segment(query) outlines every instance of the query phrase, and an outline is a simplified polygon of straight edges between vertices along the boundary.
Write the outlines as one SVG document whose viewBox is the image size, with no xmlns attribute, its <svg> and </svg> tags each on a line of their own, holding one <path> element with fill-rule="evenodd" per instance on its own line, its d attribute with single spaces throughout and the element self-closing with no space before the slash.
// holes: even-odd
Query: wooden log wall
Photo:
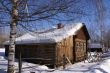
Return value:
<svg viewBox="0 0 110 73">
<path fill-rule="evenodd" d="M 23 60 L 27 60 L 26 61 L 38 64 L 53 65 L 55 64 L 55 44 L 33 44 L 35 45 L 27 44 L 28 45 L 23 44 L 25 45 L 16 45 L 15 53 L 15 57 L 18 58 L 19 57 L 19 53 L 21 49 L 21 52 Z M 7 52 L 8 50 L 8 45 L 7 47 Z"/>
<path fill-rule="evenodd" d="M 86 58 L 87 54 L 87 39 L 88 37 L 86 35 L 86 30 L 85 32 L 84 28 L 81 28 L 77 33 L 79 34 L 76 35 L 75 42 L 75 49 L 76 59 L 75 57 L 76 61 L 82 61 Z"/>
<path fill-rule="evenodd" d="M 75 51 L 76 57 L 76 61 L 81 61 L 85 59 L 86 55 L 86 40 L 76 39 L 75 40 Z"/>
<path fill-rule="evenodd" d="M 57 42 L 56 51 L 57 51 L 56 54 L 56 64 L 59 65 L 57 66 L 62 65 L 63 56 L 64 54 L 67 58 L 68 56 L 68 58 L 73 64 L 73 36 L 71 36 L 67 38 L 58 43 Z"/>
</svg>

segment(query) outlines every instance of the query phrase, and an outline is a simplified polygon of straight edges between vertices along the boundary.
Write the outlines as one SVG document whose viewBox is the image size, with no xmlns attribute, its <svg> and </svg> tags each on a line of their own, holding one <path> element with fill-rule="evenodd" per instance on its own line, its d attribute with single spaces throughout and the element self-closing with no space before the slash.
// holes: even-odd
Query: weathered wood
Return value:
<svg viewBox="0 0 110 73">
<path fill-rule="evenodd" d="M 72 64 L 68 57 L 66 57 L 66 58 L 69 63 L 69 64 L 73 65 Z"/>
<path fill-rule="evenodd" d="M 21 44 L 17 44 L 16 47 L 16 51 L 15 49 L 16 55 L 15 55 L 17 59 L 19 55 L 18 56 L 18 52 L 21 48 L 22 50 L 22 58 L 23 58 L 27 61 L 36 63 L 41 64 L 51 65 L 58 66 L 62 65 L 63 59 L 63 55 L 65 55 L 68 59 L 70 64 L 71 63 L 76 63 L 74 62 L 85 60 L 85 59 L 87 55 L 87 47 L 88 43 L 87 45 L 88 36 L 85 34 L 87 34 L 85 30 L 83 29 L 85 28 L 81 28 L 77 33 L 78 34 L 67 37 L 59 42 L 55 43 L 42 43 L 44 44 L 39 43 Z M 78 49 L 77 45 L 77 41 L 80 45 Z M 7 45 L 6 48 L 8 48 Z M 8 51 L 8 49 L 5 50 Z M 7 56 L 7 53 L 6 54 Z"/>
<path fill-rule="evenodd" d="M 81 29 L 76 36 L 75 41 L 75 48 L 76 52 L 75 50 L 76 57 L 75 55 L 76 59 L 75 57 L 77 63 L 77 61 L 80 61 L 85 60 L 85 59 L 87 52 L 87 37 L 85 31 L 84 33 L 84 28 L 81 28 Z M 77 41 L 79 43 L 79 47 L 77 47 Z"/>
<path fill-rule="evenodd" d="M 63 60 L 61 59 L 63 59 L 63 55 L 67 56 L 70 60 L 71 61 L 73 61 L 73 36 L 71 36 L 63 40 L 57 44 L 57 63 L 55 64 L 60 65 L 61 65 L 61 64 Z"/>
</svg>

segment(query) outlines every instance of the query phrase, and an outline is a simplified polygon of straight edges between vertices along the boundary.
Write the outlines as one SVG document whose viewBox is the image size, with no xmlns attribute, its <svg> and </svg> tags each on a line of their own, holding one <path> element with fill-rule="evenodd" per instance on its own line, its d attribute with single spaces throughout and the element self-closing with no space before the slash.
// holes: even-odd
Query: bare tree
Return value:
<svg viewBox="0 0 110 73">
<path fill-rule="evenodd" d="M 103 49 L 104 47 L 104 32 L 105 34 L 104 27 L 105 29 L 104 20 L 104 7 L 103 0 L 93 0 L 94 3 L 96 7 L 97 11 L 96 10 L 98 19 L 97 21 L 99 26 L 100 33 L 101 35 L 100 34 L 101 38 L 101 42 Z"/>
<path fill-rule="evenodd" d="M 15 46 L 16 32 L 16 28 L 18 21 L 18 0 L 13 0 L 11 1 L 13 5 L 12 6 L 12 16 L 11 14 L 12 18 L 10 26 L 10 43 L 9 50 L 8 63 L 8 71 L 6 72 L 10 73 L 14 73 L 14 68 L 15 54 Z"/>
<path fill-rule="evenodd" d="M 0 27 L 0 48 L 1 46 L 3 49 L 4 45 L 3 45 L 6 40 L 8 40 L 8 36 L 7 38 L 5 30 L 7 28 L 4 27 Z"/>
<path fill-rule="evenodd" d="M 106 38 L 104 39 L 105 41 L 104 41 L 104 44 L 106 48 L 110 48 L 110 35 L 109 35 L 110 34 L 110 29 L 105 33 L 104 38 Z M 108 50 L 108 49 L 107 49 Z"/>
<path fill-rule="evenodd" d="M 69 18 L 60 19 L 59 17 L 61 17 L 65 15 L 70 17 L 71 14 L 74 18 L 74 14 L 82 14 L 83 12 L 84 11 L 80 10 L 80 7 L 76 4 L 78 4 L 80 0 L 0 0 L 0 13 L 1 17 L 0 19 L 2 19 L 0 26 L 0 27 L 9 26 L 10 26 L 10 45 L 9 49 L 8 64 L 8 71 L 6 72 L 10 73 L 14 73 L 14 63 L 15 51 L 15 47 L 16 31 L 16 27 L 19 25 L 26 29 L 28 28 L 26 27 L 33 27 L 32 23 L 29 23 L 34 21 L 51 20 L 62 20 L 66 21 L 73 20 L 73 18 Z M 27 23 L 29 24 L 24 24 Z"/>
<path fill-rule="evenodd" d="M 2 40 L 1 42 L 2 38 L 2 28 L 0 28 L 0 48 L 1 46 Z"/>
</svg>

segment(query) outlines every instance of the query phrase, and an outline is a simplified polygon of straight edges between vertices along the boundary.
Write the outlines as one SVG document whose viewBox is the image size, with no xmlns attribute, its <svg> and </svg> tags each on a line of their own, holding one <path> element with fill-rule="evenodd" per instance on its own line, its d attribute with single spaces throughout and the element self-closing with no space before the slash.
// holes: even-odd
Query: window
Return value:
<svg viewBox="0 0 110 73">
<path fill-rule="evenodd" d="M 86 43 L 84 43 L 84 49 L 86 52 Z"/>
<path fill-rule="evenodd" d="M 76 42 L 76 51 L 78 51 L 79 47 L 79 42 Z"/>
</svg>

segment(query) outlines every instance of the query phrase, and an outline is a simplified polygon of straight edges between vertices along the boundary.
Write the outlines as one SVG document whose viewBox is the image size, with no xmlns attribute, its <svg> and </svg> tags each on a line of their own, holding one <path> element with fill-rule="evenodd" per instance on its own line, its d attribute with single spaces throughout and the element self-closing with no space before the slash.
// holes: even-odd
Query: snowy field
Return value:
<svg viewBox="0 0 110 73">
<path fill-rule="evenodd" d="M 42 66 L 35 64 L 24 62 L 23 63 L 22 69 L 22 73 L 28 73 L 32 72 L 39 73 L 110 73 L 110 52 L 108 52 L 104 54 L 104 56 L 103 61 L 99 62 L 95 62 L 91 63 L 85 62 L 84 64 L 84 61 L 76 63 L 77 64 L 70 65 L 68 66 L 64 69 L 60 68 L 56 69 L 50 69 L 47 67 L 43 65 Z M 5 49 L 4 51 L 4 49 L 0 49 L 0 73 L 6 73 L 7 67 L 7 60 L 4 56 Z M 17 73 L 18 69 L 18 64 L 19 63 L 15 62 L 15 70 Z"/>
</svg>

